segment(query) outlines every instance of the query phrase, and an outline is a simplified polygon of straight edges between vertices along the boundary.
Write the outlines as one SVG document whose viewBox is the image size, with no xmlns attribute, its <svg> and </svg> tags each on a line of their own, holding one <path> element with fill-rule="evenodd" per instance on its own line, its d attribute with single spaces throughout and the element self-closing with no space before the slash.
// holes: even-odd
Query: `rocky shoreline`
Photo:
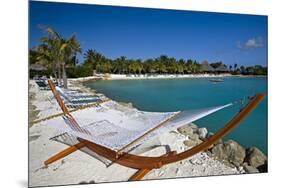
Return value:
<svg viewBox="0 0 281 188">
<path fill-rule="evenodd" d="M 221 140 L 206 151 L 209 156 L 215 159 L 220 161 L 224 164 L 230 167 L 235 168 L 242 172 L 247 173 L 263 173 L 267 172 L 267 158 L 265 154 L 256 147 L 245 148 L 235 141 L 233 140 L 229 140 L 225 141 Z M 192 123 L 179 128 L 178 127 L 178 132 L 186 136 L 188 139 L 183 142 L 187 146 L 192 147 L 199 144 L 213 135 L 214 133 L 208 132 L 206 128 L 199 128 L 194 124 Z"/>
<path fill-rule="evenodd" d="M 267 156 L 260 150 L 256 147 L 245 148 L 237 142 L 233 140 L 229 140 L 223 141 L 222 139 L 217 143 L 215 144 L 209 149 L 206 152 L 209 156 L 215 159 L 232 168 L 237 168 L 238 171 L 242 173 L 267 173 Z M 178 132 L 186 137 L 186 140 L 182 143 L 186 146 L 190 148 L 204 141 L 213 135 L 215 133 L 208 132 L 207 128 L 203 127 L 204 128 L 199 128 L 193 123 L 188 124 L 182 127 L 178 128 Z M 70 80 L 72 85 L 79 88 L 84 91 L 91 92 L 96 92 L 96 91 L 83 85 L 83 83 L 88 81 L 92 81 L 94 79 L 88 80 L 90 79 L 76 80 Z M 125 104 L 119 103 L 128 107 L 133 107 L 132 103 Z"/>
</svg>

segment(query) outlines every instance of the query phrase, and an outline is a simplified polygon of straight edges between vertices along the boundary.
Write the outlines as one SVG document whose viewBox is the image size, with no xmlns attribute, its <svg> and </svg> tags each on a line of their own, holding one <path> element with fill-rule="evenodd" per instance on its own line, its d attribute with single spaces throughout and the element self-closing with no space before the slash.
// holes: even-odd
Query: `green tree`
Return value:
<svg viewBox="0 0 281 188">
<path fill-rule="evenodd" d="M 59 80 L 59 84 L 62 85 L 61 81 L 63 77 L 63 84 L 65 88 L 67 88 L 67 84 L 66 67 L 68 63 L 72 63 L 73 60 L 78 52 L 81 52 L 81 48 L 79 43 L 76 39 L 75 35 L 73 35 L 68 39 L 66 39 L 53 29 L 52 28 L 48 28 L 46 29 L 47 33 L 47 36 L 43 37 L 40 39 L 42 43 L 38 48 L 38 51 L 40 55 L 38 57 L 38 62 L 42 62 L 48 66 L 51 66 L 55 75 L 55 78 Z M 58 77 L 57 75 L 58 72 Z"/>
</svg>

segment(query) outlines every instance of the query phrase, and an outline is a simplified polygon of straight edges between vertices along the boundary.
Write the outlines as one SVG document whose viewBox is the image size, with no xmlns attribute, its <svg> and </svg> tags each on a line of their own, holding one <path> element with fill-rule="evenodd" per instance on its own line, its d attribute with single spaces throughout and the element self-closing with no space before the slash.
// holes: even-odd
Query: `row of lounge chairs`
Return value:
<svg viewBox="0 0 281 188">
<path fill-rule="evenodd" d="M 64 89 L 58 86 L 57 82 L 54 82 L 54 79 L 52 79 L 57 90 L 61 96 L 66 106 L 70 108 L 74 108 L 81 107 L 95 103 L 100 102 L 102 102 L 102 96 L 98 95 L 85 94 L 80 92 L 77 90 Z M 45 78 L 39 78 L 35 79 L 35 83 L 36 83 L 40 90 L 50 90 L 49 83 L 48 85 L 48 80 Z"/>
<path fill-rule="evenodd" d="M 45 80 L 39 79 L 40 80 L 35 80 L 35 82 L 41 91 L 42 90 L 50 90 L 49 86 L 46 84 Z"/>
<path fill-rule="evenodd" d="M 95 103 L 102 102 L 102 100 L 99 95 L 95 95 L 80 93 L 79 91 L 75 90 L 67 90 L 56 86 L 56 90 L 58 91 L 62 98 L 66 106 L 72 108 L 82 107 L 87 105 Z"/>
</svg>

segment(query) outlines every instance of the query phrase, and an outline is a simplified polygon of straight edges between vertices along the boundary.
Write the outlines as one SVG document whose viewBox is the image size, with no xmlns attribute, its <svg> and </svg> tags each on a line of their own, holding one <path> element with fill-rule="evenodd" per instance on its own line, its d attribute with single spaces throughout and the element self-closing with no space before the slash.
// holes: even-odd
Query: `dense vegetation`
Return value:
<svg viewBox="0 0 281 188">
<path fill-rule="evenodd" d="M 40 39 L 41 44 L 30 50 L 29 55 L 29 60 L 30 64 L 40 64 L 46 67 L 48 71 L 42 71 L 30 70 L 30 78 L 37 74 L 53 75 L 60 83 L 62 79 L 66 87 L 67 85 L 66 77 L 73 77 L 71 78 L 92 76 L 94 70 L 98 73 L 127 74 L 193 74 L 202 73 L 199 62 L 191 59 L 186 60 L 182 59 L 177 59 L 163 55 L 159 57 L 144 60 L 140 59 L 128 59 L 124 56 L 114 59 L 107 58 L 102 54 L 92 49 L 87 50 L 84 54 L 84 62 L 79 63 L 76 57 L 77 54 L 82 52 L 79 42 L 73 34 L 70 38 L 65 38 L 50 28 L 46 28 L 47 36 Z M 247 67 L 242 66 L 238 67 L 235 63 L 234 66 L 230 65 L 227 71 L 233 74 L 254 75 L 267 75 L 267 68 L 259 65 Z M 218 68 L 221 64 L 227 67 L 222 62 L 210 63 L 213 68 Z"/>
</svg>

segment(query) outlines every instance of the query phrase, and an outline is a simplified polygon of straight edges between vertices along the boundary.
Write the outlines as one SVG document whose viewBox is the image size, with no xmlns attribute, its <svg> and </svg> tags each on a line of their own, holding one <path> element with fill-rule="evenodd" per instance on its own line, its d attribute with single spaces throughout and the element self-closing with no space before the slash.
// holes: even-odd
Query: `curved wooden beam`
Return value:
<svg viewBox="0 0 281 188">
<path fill-rule="evenodd" d="M 139 169 L 134 175 L 130 177 L 129 181 L 136 181 L 140 180 L 147 174 L 152 170 L 154 169 L 150 169 L 146 168 L 147 169 Z M 163 155 L 163 157 L 171 155 L 176 155 L 176 151 L 172 151 L 168 153 Z"/>
<path fill-rule="evenodd" d="M 223 137 L 234 129 L 244 119 L 253 111 L 262 100 L 266 94 L 256 94 L 244 108 L 230 121 L 220 130 L 214 135 L 205 141 L 198 145 L 188 150 L 178 154 L 165 156 L 153 157 L 139 156 L 127 153 L 123 154 L 120 158 L 116 158 L 117 152 L 96 144 L 80 138 L 78 138 L 79 141 L 85 144 L 86 147 L 98 154 L 112 161 L 124 166 L 137 169 L 148 169 L 159 168 L 163 165 L 176 162 L 187 158 L 207 149 L 211 146 L 217 142 Z"/>
</svg>

